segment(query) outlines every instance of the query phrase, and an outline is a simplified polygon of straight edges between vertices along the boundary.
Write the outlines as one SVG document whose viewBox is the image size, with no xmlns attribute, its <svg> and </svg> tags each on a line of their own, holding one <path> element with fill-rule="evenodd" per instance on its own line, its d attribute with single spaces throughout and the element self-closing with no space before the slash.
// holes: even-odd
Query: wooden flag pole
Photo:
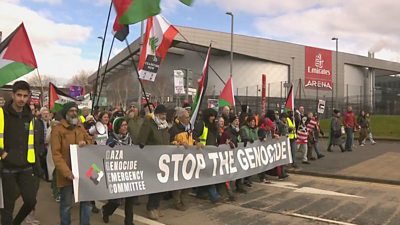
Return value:
<svg viewBox="0 0 400 225">
<path fill-rule="evenodd" d="M 129 52 L 130 57 L 132 61 L 132 63 L 136 72 L 138 80 L 140 84 L 142 91 L 144 95 L 149 112 L 150 113 L 152 113 L 152 111 L 150 107 L 149 101 L 144 87 L 142 82 L 139 76 L 139 73 L 136 65 L 134 59 L 132 51 L 130 48 L 129 43 L 127 39 L 128 38 L 125 38 L 125 42 L 127 46 L 127 48 Z"/>
<path fill-rule="evenodd" d="M 44 102 L 43 96 L 44 98 L 44 90 L 42 81 L 39 70 L 40 69 L 36 68 L 37 75 L 40 83 L 41 89 L 41 94 L 40 103 L 42 107 L 44 104 L 43 100 Z"/>
</svg>

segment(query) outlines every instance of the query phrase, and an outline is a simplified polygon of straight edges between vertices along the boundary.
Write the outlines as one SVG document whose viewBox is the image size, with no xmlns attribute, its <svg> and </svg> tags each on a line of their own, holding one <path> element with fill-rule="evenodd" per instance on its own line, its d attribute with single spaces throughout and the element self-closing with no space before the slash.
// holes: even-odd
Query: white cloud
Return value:
<svg viewBox="0 0 400 225">
<path fill-rule="evenodd" d="M 400 2 L 388 0 L 373 1 L 351 0 L 327 0 L 323 1 L 313 0 L 287 0 L 283 1 L 269 0 L 221 0 L 217 1 L 211 0 L 198 0 L 202 4 L 215 4 L 222 9 L 233 12 L 238 17 L 249 14 L 255 17 L 253 25 L 259 33 L 254 35 L 275 39 L 331 49 L 335 48 L 334 42 L 330 40 L 333 37 L 339 37 L 339 50 L 352 53 L 366 55 L 369 50 L 373 50 L 380 53 L 374 56 L 389 60 L 400 59 L 400 32 L 396 21 L 400 21 L 400 14 L 397 12 L 400 7 Z"/>
<path fill-rule="evenodd" d="M 39 68 L 41 74 L 62 78 L 69 78 L 81 70 L 94 70 L 96 67 L 96 61 L 82 58 L 82 50 L 77 45 L 87 42 L 93 28 L 72 24 L 57 23 L 47 18 L 40 13 L 34 11 L 21 5 L 5 2 L 0 2 L 0 26 L 3 30 L 3 37 L 9 34 L 23 21 L 27 31 L 34 51 Z"/>
<path fill-rule="evenodd" d="M 62 2 L 62 0 L 32 0 L 30 1 L 41 3 L 47 3 L 53 5 L 61 4 Z"/>
</svg>

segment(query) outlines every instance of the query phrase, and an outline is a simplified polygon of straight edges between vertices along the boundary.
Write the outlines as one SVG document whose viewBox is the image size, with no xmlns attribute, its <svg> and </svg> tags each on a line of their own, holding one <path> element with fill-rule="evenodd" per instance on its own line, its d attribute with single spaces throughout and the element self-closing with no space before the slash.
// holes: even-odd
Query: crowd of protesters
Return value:
<svg viewBox="0 0 400 225">
<path fill-rule="evenodd" d="M 77 144 L 81 146 L 88 144 L 105 145 L 112 147 L 116 145 L 138 145 L 142 148 L 147 145 L 175 145 L 184 147 L 195 146 L 200 149 L 208 145 L 229 145 L 233 150 L 240 142 L 245 146 L 250 143 L 284 136 L 289 138 L 293 160 L 291 165 L 277 167 L 254 176 L 218 184 L 199 187 L 192 190 L 177 190 L 170 193 L 157 193 L 149 195 L 146 207 L 149 219 L 157 220 L 164 215 L 160 210 L 160 201 L 170 196 L 176 209 L 182 211 L 187 210 L 187 197 L 189 192 L 202 199 L 207 199 L 214 203 L 229 201 L 235 201 L 237 194 L 246 194 L 252 186 L 253 179 L 265 183 L 270 183 L 269 176 L 276 176 L 280 181 L 288 177 L 286 169 L 290 167 L 295 169 L 299 167 L 299 163 L 308 164 L 312 161 L 326 157 L 321 152 L 318 138 L 325 135 L 320 126 L 318 116 L 310 112 L 306 113 L 302 106 L 293 111 L 283 112 L 268 109 L 265 115 L 258 115 L 245 106 L 237 113 L 227 106 L 223 107 L 220 113 L 211 108 L 203 110 L 199 115 L 195 124 L 190 124 L 191 106 L 169 109 L 161 104 L 155 107 L 152 105 L 141 110 L 138 105 L 132 104 L 124 111 L 120 106 L 107 110 L 94 110 L 91 115 L 88 108 L 79 109 L 75 102 L 64 103 L 62 110 L 54 114 L 45 107 L 38 109 L 31 105 L 29 112 L 27 99 L 16 96 L 20 92 L 29 92 L 29 86 L 25 83 L 16 83 L 12 101 L 8 102 L 4 108 L 7 120 L 12 117 L 14 122 L 21 115 L 34 121 L 35 147 L 37 158 L 32 172 L 25 164 L 18 164 L 14 162 L 19 157 L 7 157 L 7 147 L 10 147 L 9 122 L 5 122 L 5 147 L 0 151 L 3 162 L 2 172 L 5 202 L 5 207 L 1 211 L 2 225 L 19 224 L 24 220 L 29 224 L 41 224 L 34 217 L 38 182 L 31 181 L 33 191 L 26 191 L 22 188 L 19 194 L 15 194 L 16 187 L 23 184 L 11 183 L 7 176 L 30 173 L 51 183 L 54 200 L 60 203 L 60 225 L 71 225 L 70 212 L 73 194 L 72 181 L 74 177 L 71 170 L 69 144 Z M 359 132 L 358 144 L 363 147 L 368 138 L 372 144 L 376 143 L 373 139 L 369 123 L 369 114 L 363 111 L 356 117 L 350 105 L 342 118 L 339 111 L 335 109 L 330 125 L 327 151 L 332 151 L 332 146 L 338 146 L 342 152 L 352 151 L 355 130 Z M 115 210 L 123 203 L 125 204 L 125 225 L 133 225 L 134 206 L 138 201 L 138 197 L 130 197 L 123 199 L 111 199 L 99 209 L 94 202 L 80 202 L 80 224 L 89 224 L 91 213 L 101 213 L 104 223 L 108 223 Z M 12 214 L 17 196 L 22 196 L 24 204 L 14 220 Z M 15 101 L 19 101 L 20 106 L 14 109 Z M 345 145 L 342 140 L 342 135 L 346 136 Z M 301 151 L 300 158 L 295 157 Z M 17 110 L 26 114 L 18 114 Z"/>
</svg>

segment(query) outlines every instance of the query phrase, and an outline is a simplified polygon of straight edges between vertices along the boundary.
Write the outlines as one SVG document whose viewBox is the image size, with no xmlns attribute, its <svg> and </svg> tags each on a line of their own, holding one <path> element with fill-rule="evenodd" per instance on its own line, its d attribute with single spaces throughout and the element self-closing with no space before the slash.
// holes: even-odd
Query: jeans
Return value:
<svg viewBox="0 0 400 225">
<path fill-rule="evenodd" d="M 60 225 L 71 225 L 71 213 L 70 211 L 72 206 L 73 190 L 73 186 L 71 185 L 60 188 L 60 193 L 61 197 L 60 202 Z M 91 206 L 90 202 L 80 202 L 80 225 L 90 225 L 90 220 Z"/>
<path fill-rule="evenodd" d="M 308 150 L 308 144 L 306 143 L 302 144 L 299 144 L 298 147 L 299 149 L 297 150 L 302 151 L 303 155 L 302 161 L 305 162 L 309 161 L 308 160 L 307 156 Z"/>
<path fill-rule="evenodd" d="M 353 141 L 353 128 L 345 128 L 346 135 L 346 139 L 345 150 L 350 150 L 352 149 Z"/>
<path fill-rule="evenodd" d="M 294 139 L 290 139 L 290 144 L 292 159 L 292 160 L 295 165 L 296 157 L 296 150 L 297 152 L 296 140 Z"/>
<path fill-rule="evenodd" d="M 315 153 L 317 154 L 317 156 L 318 158 L 321 154 L 319 150 L 318 141 L 316 141 L 313 145 Z"/>
<path fill-rule="evenodd" d="M 204 193 L 207 193 L 210 200 L 214 202 L 215 201 L 216 201 L 221 197 L 217 191 L 216 186 L 217 185 L 209 185 L 207 186 L 198 187 L 197 190 L 197 196 L 203 196 Z"/>
<path fill-rule="evenodd" d="M 39 178 L 34 175 L 32 168 L 28 168 L 23 170 L 11 170 L 3 169 L 2 176 L 3 195 L 4 201 L 4 207 L 1 211 L 1 224 L 4 225 L 20 225 L 23 221 L 34 208 L 36 204 L 36 197 L 39 186 Z M 21 194 L 23 200 L 23 204 L 13 221 L 13 213 L 15 205 L 15 202 Z"/>
</svg>

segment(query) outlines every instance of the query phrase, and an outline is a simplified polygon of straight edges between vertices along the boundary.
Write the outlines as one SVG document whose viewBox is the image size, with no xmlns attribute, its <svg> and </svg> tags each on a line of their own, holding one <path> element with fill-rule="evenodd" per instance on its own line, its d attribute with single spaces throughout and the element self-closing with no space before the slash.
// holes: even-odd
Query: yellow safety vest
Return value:
<svg viewBox="0 0 400 225">
<path fill-rule="evenodd" d="M 289 117 L 287 119 L 288 127 L 293 129 L 292 130 L 291 133 L 290 131 L 288 135 L 289 139 L 293 139 L 297 138 L 296 129 L 295 125 L 293 123 Z"/>
<path fill-rule="evenodd" d="M 29 163 L 35 163 L 36 160 L 34 146 L 34 122 L 33 118 L 30 122 L 29 129 L 28 142 L 27 161 Z M 4 113 L 3 108 L 0 107 L 0 148 L 3 149 L 4 149 Z M 1 161 L 1 156 L 0 159 Z"/>
<path fill-rule="evenodd" d="M 80 119 L 82 124 L 85 123 L 86 120 L 84 116 L 82 115 L 80 115 Z"/>
<path fill-rule="evenodd" d="M 206 143 L 206 142 L 208 134 L 208 127 L 206 127 L 203 123 L 203 132 L 201 136 L 199 137 L 200 143 L 202 143 L 205 147 Z"/>
</svg>

